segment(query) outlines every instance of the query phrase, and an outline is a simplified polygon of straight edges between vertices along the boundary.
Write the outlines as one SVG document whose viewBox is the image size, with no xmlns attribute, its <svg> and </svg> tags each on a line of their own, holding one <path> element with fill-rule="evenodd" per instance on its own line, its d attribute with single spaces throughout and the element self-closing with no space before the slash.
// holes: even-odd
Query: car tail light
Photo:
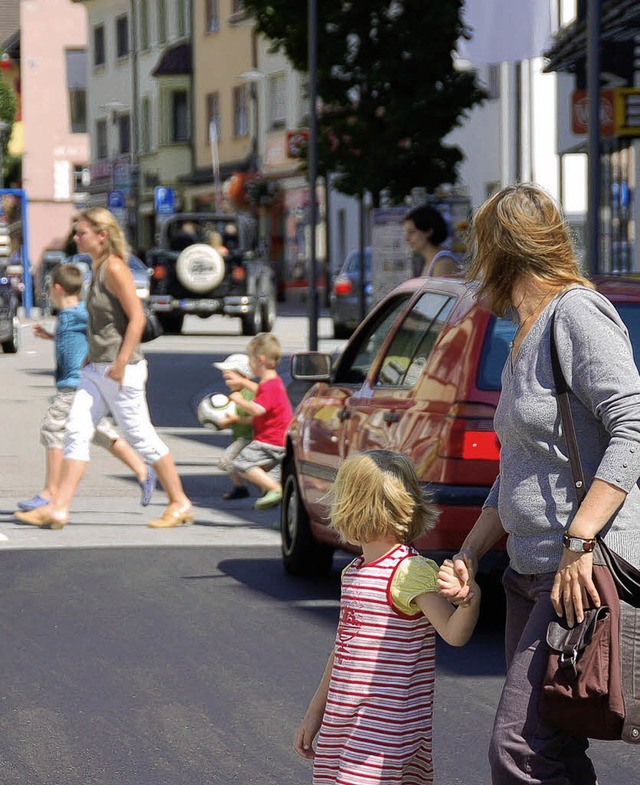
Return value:
<svg viewBox="0 0 640 785">
<path fill-rule="evenodd" d="M 164 280 L 167 276 L 167 268 L 163 265 L 158 265 L 153 267 L 153 278 L 156 280 Z"/>
<path fill-rule="evenodd" d="M 500 456 L 500 445 L 496 434 L 493 428 L 493 415 L 488 416 L 487 407 L 467 404 L 458 404 L 452 408 L 450 426 L 448 430 L 448 436 L 441 451 L 443 457 L 475 460 L 498 461 Z"/>
<path fill-rule="evenodd" d="M 337 295 L 347 295 L 351 293 L 353 288 L 352 282 L 348 279 L 338 279 L 334 284 L 334 293 Z"/>
<path fill-rule="evenodd" d="M 237 282 L 245 281 L 247 275 L 246 270 L 242 265 L 235 265 L 231 271 L 231 279 Z"/>
</svg>

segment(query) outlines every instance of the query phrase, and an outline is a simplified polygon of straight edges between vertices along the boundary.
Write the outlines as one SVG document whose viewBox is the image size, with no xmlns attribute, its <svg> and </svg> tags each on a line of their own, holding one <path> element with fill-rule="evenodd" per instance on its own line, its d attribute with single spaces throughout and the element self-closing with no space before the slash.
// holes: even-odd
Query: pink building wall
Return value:
<svg viewBox="0 0 640 785">
<path fill-rule="evenodd" d="M 62 247 L 77 207 L 73 200 L 73 169 L 75 165 L 86 166 L 89 158 L 89 141 L 87 133 L 72 133 L 68 101 L 65 50 L 87 48 L 87 19 L 84 5 L 68 0 L 22 0 L 20 4 L 22 112 L 24 127 L 23 185 L 29 200 L 29 250 L 32 269 L 39 268 L 44 250 Z M 70 181 L 66 189 L 64 173 L 70 170 Z M 54 184 L 57 171 L 58 185 Z"/>
</svg>

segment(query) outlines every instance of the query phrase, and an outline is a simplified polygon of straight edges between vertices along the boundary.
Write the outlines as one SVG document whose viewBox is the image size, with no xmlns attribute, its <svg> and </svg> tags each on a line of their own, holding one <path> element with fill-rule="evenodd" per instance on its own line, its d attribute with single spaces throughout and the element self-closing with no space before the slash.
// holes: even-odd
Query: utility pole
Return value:
<svg viewBox="0 0 640 785">
<path fill-rule="evenodd" d="M 588 189 L 587 212 L 587 256 L 588 274 L 593 275 L 599 273 L 600 239 L 600 211 L 601 189 L 600 150 L 600 71 L 601 60 L 600 55 L 601 31 L 601 0 L 590 0 L 587 4 L 587 87 L 589 112 L 588 117 Z"/>
<path fill-rule="evenodd" d="M 130 182 L 130 211 L 132 219 L 130 223 L 130 237 L 133 253 L 138 254 L 141 243 L 139 222 L 140 214 L 140 193 L 141 189 L 140 154 L 140 133 L 139 122 L 140 118 L 139 101 L 138 47 L 138 30 L 135 1 L 130 1 L 131 35 L 132 42 L 131 49 L 131 70 L 132 74 L 131 93 L 132 100 L 131 115 L 131 132 L 132 136 L 131 147 Z"/>
<path fill-rule="evenodd" d="M 316 187 L 317 175 L 317 67 L 318 63 L 317 18 L 318 11 L 317 0 L 308 0 L 308 63 L 309 85 L 309 126 L 308 161 L 309 201 L 310 240 L 309 289 L 308 317 L 309 321 L 309 351 L 318 351 L 318 302 L 316 245 L 317 223 L 318 216 Z"/>
</svg>

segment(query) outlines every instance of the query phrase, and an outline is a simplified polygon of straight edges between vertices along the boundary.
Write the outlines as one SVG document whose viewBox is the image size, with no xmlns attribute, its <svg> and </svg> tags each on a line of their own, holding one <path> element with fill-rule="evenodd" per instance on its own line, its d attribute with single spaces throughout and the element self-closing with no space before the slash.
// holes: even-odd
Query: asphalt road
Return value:
<svg viewBox="0 0 640 785">
<path fill-rule="evenodd" d="M 196 504 L 196 525 L 167 531 L 149 530 L 145 522 L 163 509 L 164 497 L 160 490 L 145 512 L 137 505 L 137 489 L 126 470 L 97 448 L 74 506 L 71 525 L 56 533 L 16 525 L 11 517 L 16 500 L 39 490 L 43 459 L 37 431 L 51 386 L 51 345 L 31 338 L 26 329 L 24 351 L 18 356 L 0 356 L 0 680 L 0 785 L 232 785 L 303 785 L 311 781 L 310 766 L 296 757 L 291 748 L 292 736 L 320 676 L 336 631 L 340 571 L 346 559 L 338 556 L 333 574 L 325 580 L 304 581 L 285 576 L 280 563 L 276 512 L 256 513 L 247 499 L 222 506 L 219 496 L 227 483 L 214 464 L 228 437 L 198 428 L 189 401 L 204 388 L 217 385 L 219 378 L 209 364 L 246 345 L 234 322 L 189 320 L 186 336 L 162 338 L 148 347 L 150 369 L 149 398 L 153 418 L 172 450 L 187 489 Z M 441 785 L 489 783 L 486 749 L 503 673 L 502 638 L 495 597 L 485 594 L 485 620 L 470 644 L 462 649 L 439 645 L 434 737 L 436 778 Z M 594 744 L 594 756 L 602 785 L 636 785 L 639 751 L 624 744 Z M 276 327 L 287 353 L 306 347 L 305 319 L 284 315 Z M 320 321 L 321 348 L 331 351 L 339 344 L 329 338 L 328 321 Z"/>
</svg>

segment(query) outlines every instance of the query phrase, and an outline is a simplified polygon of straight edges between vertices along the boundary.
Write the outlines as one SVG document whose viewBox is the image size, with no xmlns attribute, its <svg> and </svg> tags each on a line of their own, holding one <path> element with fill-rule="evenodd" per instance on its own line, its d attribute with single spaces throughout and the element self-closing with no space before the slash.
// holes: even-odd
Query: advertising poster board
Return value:
<svg viewBox="0 0 640 785">
<path fill-rule="evenodd" d="M 407 245 L 404 239 L 404 217 L 407 211 L 405 207 L 388 207 L 386 208 L 374 208 L 371 212 L 371 235 L 372 257 L 371 265 L 372 287 L 372 306 L 378 302 L 397 285 L 413 277 L 413 261 Z"/>
</svg>

